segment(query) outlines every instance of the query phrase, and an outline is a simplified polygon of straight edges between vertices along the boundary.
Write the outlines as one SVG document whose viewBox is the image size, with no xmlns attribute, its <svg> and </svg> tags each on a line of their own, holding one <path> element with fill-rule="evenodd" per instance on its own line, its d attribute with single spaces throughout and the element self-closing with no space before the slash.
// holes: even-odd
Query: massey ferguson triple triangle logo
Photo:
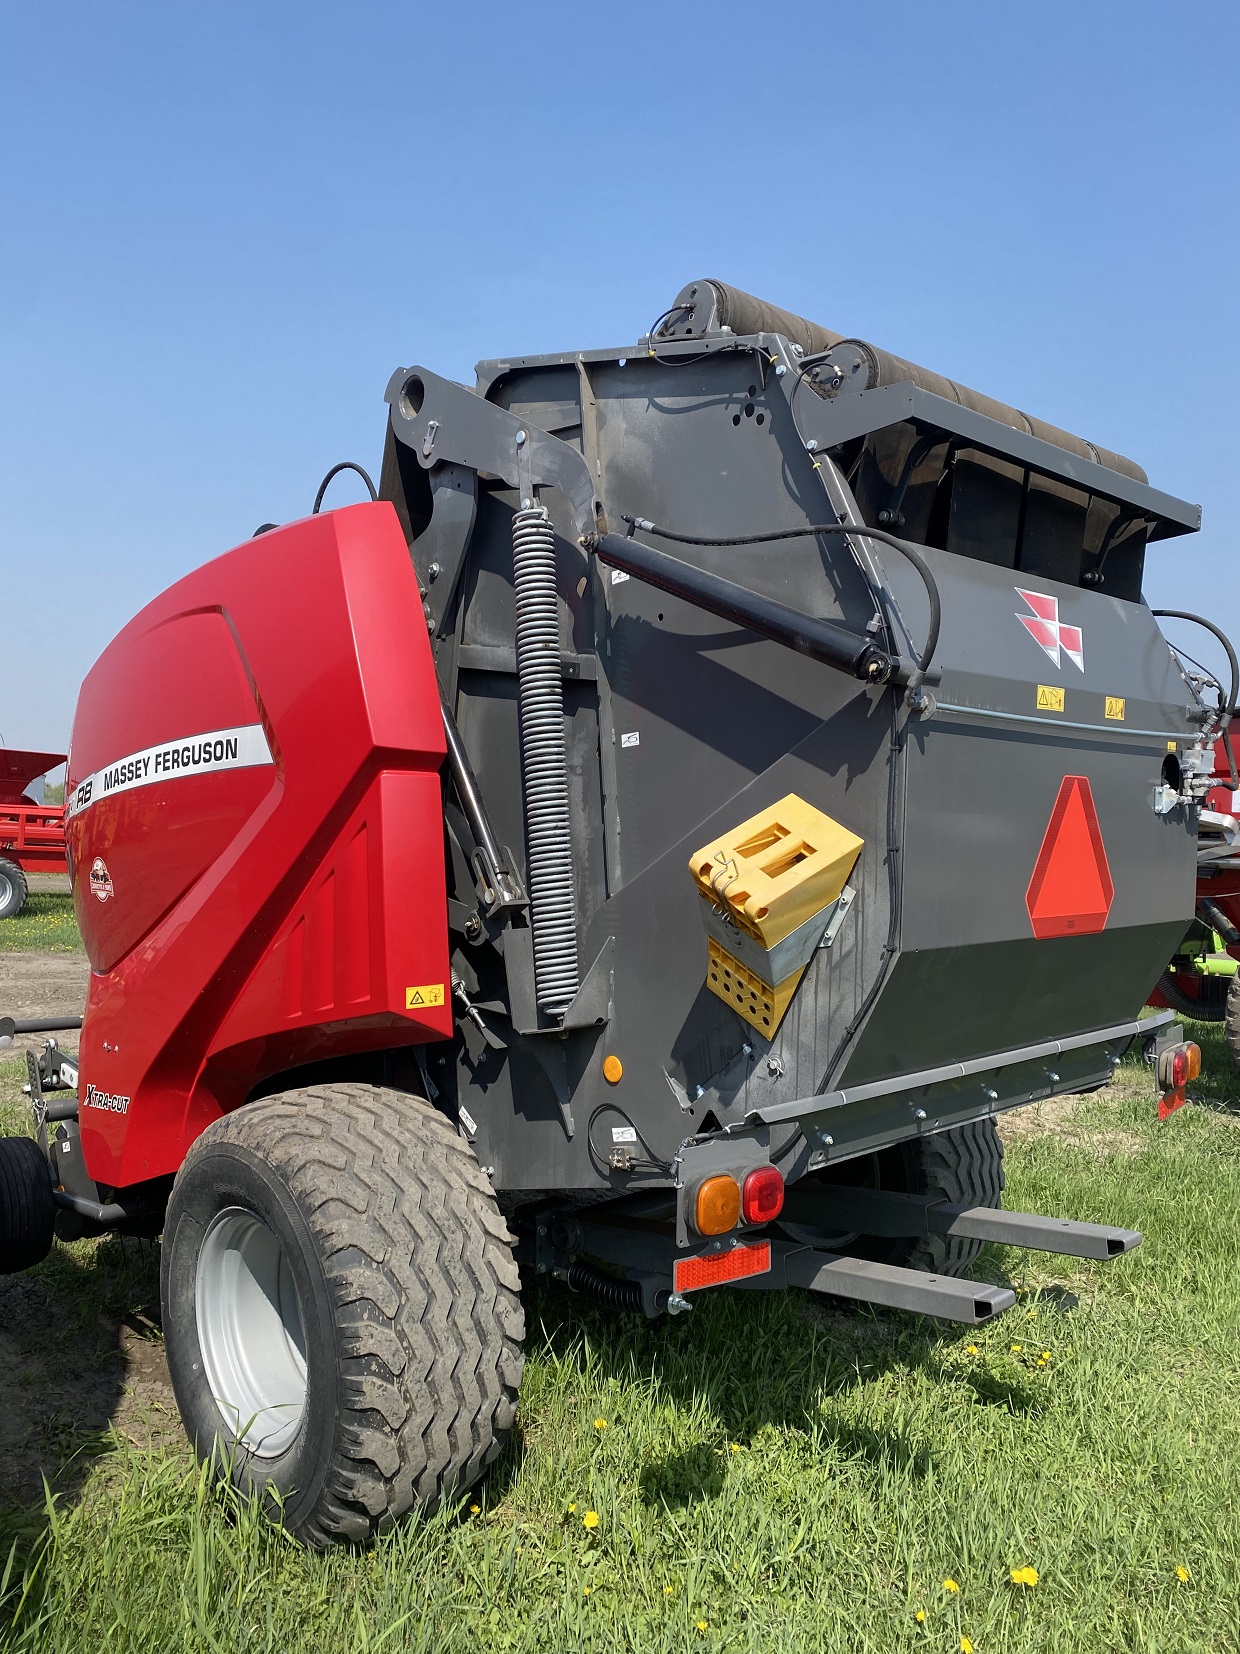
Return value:
<svg viewBox="0 0 1240 1654">
<path fill-rule="evenodd" d="M 1061 651 L 1083 672 L 1083 636 L 1081 628 L 1061 622 L 1059 618 L 1059 601 L 1057 597 L 1015 587 L 1018 594 L 1034 613 L 1030 614 L 1017 613 L 1016 617 L 1057 667 L 1061 667 Z"/>
</svg>

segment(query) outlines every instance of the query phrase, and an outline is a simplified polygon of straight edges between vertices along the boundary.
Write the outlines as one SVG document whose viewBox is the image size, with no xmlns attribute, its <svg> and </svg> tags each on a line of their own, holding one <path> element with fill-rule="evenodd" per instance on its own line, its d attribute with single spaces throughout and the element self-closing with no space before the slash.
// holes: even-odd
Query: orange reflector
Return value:
<svg viewBox="0 0 1240 1654">
<path fill-rule="evenodd" d="M 736 1227 L 741 1215 L 741 1190 L 735 1179 L 728 1174 L 720 1174 L 706 1179 L 698 1188 L 695 1201 L 695 1226 L 700 1234 L 713 1236 L 726 1233 Z"/>
<path fill-rule="evenodd" d="M 617 1084 L 623 1076 L 623 1066 L 620 1058 L 613 1053 L 605 1057 L 603 1064 L 603 1073 L 606 1080 L 612 1084 Z"/>
<path fill-rule="evenodd" d="M 675 1260 L 673 1268 L 673 1283 L 676 1292 L 683 1293 L 769 1272 L 771 1267 L 771 1251 L 769 1241 L 752 1245 L 735 1247 L 730 1250 L 705 1256 Z"/>
</svg>

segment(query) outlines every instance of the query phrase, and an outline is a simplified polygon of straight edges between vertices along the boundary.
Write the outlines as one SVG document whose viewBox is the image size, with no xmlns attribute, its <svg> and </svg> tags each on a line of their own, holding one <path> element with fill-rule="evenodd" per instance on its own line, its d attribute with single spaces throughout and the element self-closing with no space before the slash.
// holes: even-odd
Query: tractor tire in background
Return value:
<svg viewBox="0 0 1240 1654">
<path fill-rule="evenodd" d="M 182 1418 L 198 1453 L 243 1491 L 262 1495 L 273 1518 L 311 1546 L 365 1542 L 414 1508 L 428 1514 L 466 1489 L 498 1454 L 514 1417 L 523 1361 L 524 1322 L 511 1238 L 472 1151 L 445 1119 L 421 1099 L 359 1083 L 309 1087 L 248 1104 L 210 1126 L 192 1146 L 174 1184 L 165 1222 L 161 1290 L 168 1365 Z"/>
<path fill-rule="evenodd" d="M 0 1274 L 18 1273 L 42 1261 L 49 1253 L 53 1244 L 56 1209 L 52 1193 L 52 1178 L 47 1157 L 34 1139 L 23 1136 L 0 1137 Z"/>
<path fill-rule="evenodd" d="M 6 858 L 0 858 L 0 919 L 15 917 L 24 906 L 28 895 L 28 887 L 25 874 L 21 867 Z"/>
<path fill-rule="evenodd" d="M 1001 1207 L 1004 1182 L 1003 1145 L 993 1119 L 988 1119 L 900 1143 L 885 1150 L 812 1173 L 788 1188 L 779 1227 L 795 1238 L 817 1246 L 876 1261 L 942 1275 L 962 1275 L 979 1253 L 984 1242 L 934 1234 L 896 1238 L 871 1236 L 831 1229 L 831 1188 L 842 1184 L 926 1196 L 934 1200 L 976 1206 Z"/>
<path fill-rule="evenodd" d="M 1230 979 L 1224 1015 L 1224 1032 L 1228 1050 L 1234 1065 L 1240 1068 L 1240 972 Z"/>
</svg>

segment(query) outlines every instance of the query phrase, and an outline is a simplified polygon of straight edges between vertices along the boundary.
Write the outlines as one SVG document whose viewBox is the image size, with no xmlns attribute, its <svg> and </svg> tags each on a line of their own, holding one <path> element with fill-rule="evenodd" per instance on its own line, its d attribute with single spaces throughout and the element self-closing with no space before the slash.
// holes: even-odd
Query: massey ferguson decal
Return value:
<svg viewBox="0 0 1240 1654">
<path fill-rule="evenodd" d="M 1057 668 L 1061 666 L 1061 653 L 1066 656 L 1083 672 L 1083 636 L 1081 628 L 1061 622 L 1059 618 L 1059 601 L 1057 597 L 1015 587 L 1018 594 L 1033 612 L 1029 615 L 1017 612 L 1016 616 Z"/>
<path fill-rule="evenodd" d="M 197 735 L 173 742 L 164 743 L 127 756 L 83 779 L 75 788 L 67 814 L 70 818 L 100 800 L 134 788 L 169 780 L 274 763 L 262 725 L 256 724 Z"/>
<path fill-rule="evenodd" d="M 127 1113 L 131 1100 L 127 1095 L 110 1094 L 100 1091 L 94 1084 L 88 1083 L 83 1101 L 86 1107 L 123 1115 Z"/>
<path fill-rule="evenodd" d="M 102 902 L 109 900 L 114 894 L 114 888 L 105 862 L 102 857 L 96 857 L 92 865 L 89 875 L 89 885 L 92 893 Z"/>
</svg>

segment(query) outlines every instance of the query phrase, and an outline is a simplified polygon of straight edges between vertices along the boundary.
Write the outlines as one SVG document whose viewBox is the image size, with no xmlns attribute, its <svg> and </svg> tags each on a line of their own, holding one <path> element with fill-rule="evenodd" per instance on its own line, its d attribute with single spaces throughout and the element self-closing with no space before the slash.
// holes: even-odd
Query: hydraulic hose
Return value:
<svg viewBox="0 0 1240 1654">
<path fill-rule="evenodd" d="M 818 524 L 736 537 L 693 536 L 677 533 L 645 519 L 625 515 L 622 520 L 636 528 L 676 543 L 709 547 L 732 547 L 766 543 L 789 538 L 855 534 L 891 546 L 902 554 L 916 569 L 926 590 L 929 606 L 929 620 L 925 642 L 915 670 L 908 683 L 908 698 L 915 701 L 937 647 L 941 621 L 941 603 L 936 581 L 919 548 L 885 531 L 846 523 Z"/>
<path fill-rule="evenodd" d="M 1191 612 L 1159 609 L 1150 611 L 1156 617 L 1183 619 L 1199 625 L 1215 636 L 1225 650 L 1229 662 L 1231 679 L 1221 737 L 1228 762 L 1230 784 L 1233 792 L 1240 790 L 1240 778 L 1229 734 L 1229 721 L 1240 709 L 1236 704 L 1240 698 L 1240 666 L 1235 649 L 1226 634 L 1210 620 Z"/>
</svg>

